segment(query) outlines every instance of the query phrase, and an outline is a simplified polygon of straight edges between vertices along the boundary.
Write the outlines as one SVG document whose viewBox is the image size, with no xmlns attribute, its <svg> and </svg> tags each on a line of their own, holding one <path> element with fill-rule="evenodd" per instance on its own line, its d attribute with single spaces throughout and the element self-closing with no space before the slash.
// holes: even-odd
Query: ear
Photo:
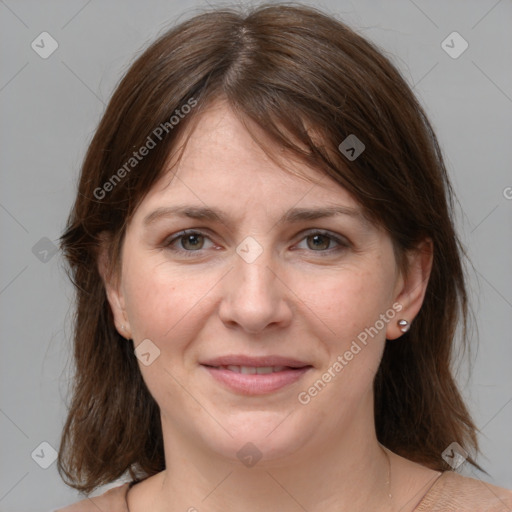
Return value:
<svg viewBox="0 0 512 512">
<path fill-rule="evenodd" d="M 120 335 L 127 339 L 131 339 L 131 329 L 125 308 L 125 302 L 122 292 L 120 272 L 111 271 L 110 259 L 109 254 L 109 249 L 111 241 L 109 234 L 101 233 L 100 238 L 100 245 L 98 255 L 98 270 L 103 281 L 107 297 L 114 319 L 116 329 Z"/>
<path fill-rule="evenodd" d="M 428 238 L 421 242 L 417 247 L 406 254 L 407 262 L 407 267 L 405 271 L 400 274 L 395 291 L 395 302 L 401 305 L 402 307 L 395 321 L 388 323 L 386 334 L 386 338 L 392 340 L 399 338 L 403 333 L 397 323 L 402 318 L 411 324 L 422 306 L 431 272 L 433 259 L 433 244 L 432 240 Z"/>
</svg>

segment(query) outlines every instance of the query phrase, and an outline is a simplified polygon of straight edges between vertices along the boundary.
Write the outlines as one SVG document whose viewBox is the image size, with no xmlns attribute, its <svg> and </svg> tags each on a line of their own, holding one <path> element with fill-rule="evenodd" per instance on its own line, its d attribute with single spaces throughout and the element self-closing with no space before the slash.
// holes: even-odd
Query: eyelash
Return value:
<svg viewBox="0 0 512 512">
<path fill-rule="evenodd" d="M 194 257 L 194 253 L 200 253 L 207 249 L 189 250 L 178 248 L 173 248 L 171 245 L 187 236 L 194 235 L 200 235 L 206 238 L 210 238 L 207 233 L 195 230 L 184 230 L 167 239 L 163 244 L 164 248 L 183 255 L 186 257 Z M 300 242 L 309 237 L 319 235 L 326 237 L 338 244 L 338 247 L 325 250 L 313 251 L 315 250 L 310 250 L 310 252 L 319 253 L 323 257 L 329 256 L 335 253 L 337 253 L 350 247 L 349 242 L 327 231 L 319 230 L 312 230 L 304 235 L 299 242 Z"/>
</svg>

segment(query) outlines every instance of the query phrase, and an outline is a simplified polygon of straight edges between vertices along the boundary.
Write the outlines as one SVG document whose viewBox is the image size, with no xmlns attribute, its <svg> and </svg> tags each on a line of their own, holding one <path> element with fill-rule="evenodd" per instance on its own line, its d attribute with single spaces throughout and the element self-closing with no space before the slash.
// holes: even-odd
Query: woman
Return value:
<svg viewBox="0 0 512 512">
<path fill-rule="evenodd" d="M 455 473 L 451 468 L 473 463 L 477 449 L 476 430 L 451 374 L 450 363 L 455 326 L 465 323 L 467 304 L 460 249 L 451 218 L 451 190 L 438 144 L 422 109 L 395 68 L 376 48 L 343 24 L 311 8 L 266 5 L 244 14 L 234 10 L 216 10 L 194 17 L 163 35 L 137 59 L 117 88 L 92 141 L 83 166 L 77 198 L 62 242 L 77 290 L 75 345 L 76 376 L 73 397 L 59 452 L 59 471 L 68 484 L 87 493 L 128 473 L 131 482 L 62 510 L 148 511 L 203 510 L 359 511 L 510 510 L 512 492 Z"/>
</svg>

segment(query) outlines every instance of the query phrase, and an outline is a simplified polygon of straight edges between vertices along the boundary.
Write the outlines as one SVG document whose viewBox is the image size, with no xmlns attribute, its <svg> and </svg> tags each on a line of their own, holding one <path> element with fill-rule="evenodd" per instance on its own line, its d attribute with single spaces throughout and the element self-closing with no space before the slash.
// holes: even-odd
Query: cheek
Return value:
<svg viewBox="0 0 512 512">
<path fill-rule="evenodd" d="M 176 307 L 181 303 L 172 300 L 175 295 L 175 285 L 171 286 L 156 273 L 148 273 L 139 267 L 127 271 L 128 277 L 125 281 L 124 292 L 127 315 L 130 321 L 133 337 L 137 341 L 144 338 L 159 339 L 167 329 L 173 328 L 173 311 L 177 314 Z"/>
<path fill-rule="evenodd" d="M 385 344 L 386 323 L 381 315 L 389 322 L 396 313 L 389 304 L 388 289 L 374 274 L 360 275 L 352 274 L 345 279 L 340 279 L 337 283 L 324 290 L 325 294 L 318 294 L 312 298 L 316 303 L 316 311 L 323 311 L 322 321 L 329 327 L 327 336 L 322 339 L 323 351 L 325 355 L 322 366 L 316 374 L 302 389 L 298 399 L 300 404 L 306 406 L 308 411 L 317 416 L 327 415 L 326 421 L 335 429 L 356 411 L 361 403 L 367 404 L 366 399 L 371 395 L 374 379 L 380 363 Z"/>
<path fill-rule="evenodd" d="M 194 408 L 197 404 L 188 400 L 180 384 L 186 372 L 184 358 L 190 341 L 194 339 L 200 327 L 202 304 L 201 300 L 211 287 L 211 280 L 192 272 L 185 273 L 176 268 L 172 269 L 162 258 L 149 258 L 145 255 L 133 253 L 124 261 L 123 289 L 126 311 L 129 319 L 135 346 L 148 338 L 160 351 L 158 356 L 147 366 L 139 362 L 139 367 L 144 380 L 156 402 L 165 410 L 165 404 L 172 403 L 181 411 L 187 411 L 191 414 L 200 414 Z"/>
<path fill-rule="evenodd" d="M 319 317 L 329 329 L 327 330 L 334 338 L 346 341 L 350 338 L 354 337 L 366 328 L 373 326 L 380 316 L 391 307 L 393 283 L 388 279 L 383 278 L 386 274 L 375 269 L 367 270 L 343 269 L 337 273 L 303 285 L 303 294 L 305 303 L 315 315 Z"/>
<path fill-rule="evenodd" d="M 315 397 L 316 407 L 328 407 L 331 399 L 337 403 L 356 404 L 360 398 L 371 390 L 374 377 L 380 363 L 385 343 L 386 325 L 394 320 L 397 313 L 392 307 L 394 281 L 389 276 L 393 274 L 377 265 L 363 269 L 343 269 L 330 279 L 319 281 L 322 285 L 316 288 L 316 293 L 308 293 L 308 305 L 327 327 L 322 343 L 326 355 L 321 372 L 315 381 L 307 384 L 314 387 L 304 390 L 310 398 Z M 339 411 L 345 410 L 343 405 Z"/>
<path fill-rule="evenodd" d="M 154 340 L 156 344 L 163 347 L 171 341 L 173 348 L 177 348 L 181 339 L 186 340 L 188 331 L 199 326 L 198 319 L 204 307 L 202 303 L 216 280 L 214 276 L 196 271 L 185 271 L 177 266 L 171 267 L 160 254 L 152 257 L 134 252 L 125 259 L 123 270 L 123 295 L 125 299 L 126 310 L 130 323 L 134 340 L 138 342 L 146 338 Z"/>
</svg>

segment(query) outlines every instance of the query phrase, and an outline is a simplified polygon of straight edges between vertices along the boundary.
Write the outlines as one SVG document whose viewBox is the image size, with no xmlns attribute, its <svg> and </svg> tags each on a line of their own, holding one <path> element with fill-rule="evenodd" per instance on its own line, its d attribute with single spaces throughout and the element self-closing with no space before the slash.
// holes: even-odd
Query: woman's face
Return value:
<svg viewBox="0 0 512 512">
<path fill-rule="evenodd" d="M 204 113 L 189 141 L 179 164 L 154 186 L 137 210 L 125 234 L 120 285 L 106 287 L 119 331 L 138 347 L 140 372 L 161 410 L 165 443 L 185 443 L 232 458 L 253 451 L 270 460 L 330 444 L 341 436 L 357 432 L 366 435 L 373 426 L 372 384 L 387 339 L 401 335 L 396 323 L 401 318 L 411 319 L 416 310 L 404 280 L 398 271 L 391 240 L 383 230 L 365 220 L 360 206 L 339 184 L 300 163 L 295 168 L 310 176 L 316 184 L 286 172 L 267 157 L 227 107 L 218 102 Z"/>
</svg>

